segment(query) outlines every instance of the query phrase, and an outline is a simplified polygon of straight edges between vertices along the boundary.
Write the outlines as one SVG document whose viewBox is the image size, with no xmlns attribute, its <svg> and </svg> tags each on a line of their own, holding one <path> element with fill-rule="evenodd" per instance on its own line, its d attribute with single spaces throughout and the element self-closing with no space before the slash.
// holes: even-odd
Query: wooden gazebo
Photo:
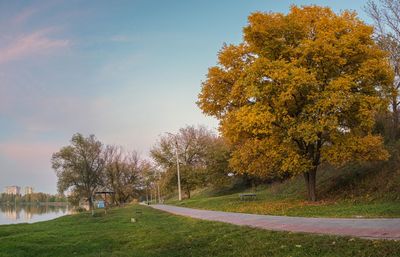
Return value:
<svg viewBox="0 0 400 257">
<path fill-rule="evenodd" d="M 104 205 L 105 213 L 107 213 L 107 195 L 108 195 L 112 196 L 111 195 L 115 194 L 115 192 L 107 189 L 101 189 L 101 190 L 94 192 L 94 196 L 99 195 L 103 197 L 104 195 Z"/>
</svg>

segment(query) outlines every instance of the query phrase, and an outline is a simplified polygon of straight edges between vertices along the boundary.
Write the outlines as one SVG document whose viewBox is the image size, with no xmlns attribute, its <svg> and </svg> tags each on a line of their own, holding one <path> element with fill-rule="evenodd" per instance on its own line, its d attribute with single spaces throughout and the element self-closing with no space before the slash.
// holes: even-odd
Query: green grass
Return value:
<svg viewBox="0 0 400 257">
<path fill-rule="evenodd" d="M 338 170 L 331 167 L 325 167 L 317 174 L 317 191 L 320 201 L 313 203 L 306 201 L 304 181 L 301 176 L 284 182 L 260 187 L 256 190 L 257 200 L 244 202 L 239 200 L 239 193 L 251 192 L 251 189 L 241 190 L 223 195 L 219 192 L 214 190 L 205 190 L 196 194 L 190 199 L 179 202 L 175 199 L 167 201 L 168 203 L 181 206 L 205 209 L 238 212 L 277 215 L 314 217 L 400 217 L 400 171 L 393 171 L 375 164 L 362 166 L 350 166 Z"/>
<path fill-rule="evenodd" d="M 8 225 L 0 226 L 0 256 L 4 257 L 55 256 L 136 256 L 169 256 L 173 257 L 182 256 L 250 256 L 254 257 L 259 256 L 316 256 L 320 257 L 337 256 L 372 256 L 387 257 L 400 256 L 400 243 L 392 241 L 377 241 L 330 236 L 311 235 L 296 233 L 275 232 L 215 222 L 204 221 L 172 215 L 143 206 L 135 205 L 124 208 L 111 210 L 107 215 L 98 212 L 94 218 L 87 213 L 63 217 L 55 220 L 31 224 Z M 131 216 L 137 218 L 137 223 L 130 223 Z"/>
<path fill-rule="evenodd" d="M 198 197 L 180 202 L 176 201 L 169 201 L 168 203 L 180 206 L 203 209 L 235 212 L 291 216 L 318 217 L 355 217 L 359 218 L 386 217 L 400 217 L 400 204 L 397 202 L 381 202 L 357 203 L 350 201 L 320 201 L 315 203 L 311 203 L 303 200 L 295 199 L 277 199 L 269 195 L 269 190 L 257 191 L 257 200 L 253 201 L 240 201 L 237 193 L 229 195 L 214 197 Z"/>
</svg>

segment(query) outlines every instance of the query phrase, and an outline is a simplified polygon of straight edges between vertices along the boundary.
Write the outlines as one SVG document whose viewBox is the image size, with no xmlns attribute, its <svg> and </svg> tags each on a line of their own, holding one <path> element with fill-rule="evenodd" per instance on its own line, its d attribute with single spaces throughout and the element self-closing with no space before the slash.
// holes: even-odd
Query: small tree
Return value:
<svg viewBox="0 0 400 257">
<path fill-rule="evenodd" d="M 141 161 L 139 156 L 136 152 L 132 152 L 128 154 L 124 152 L 121 147 L 113 146 L 107 146 L 106 150 L 108 158 L 108 161 L 104 171 L 105 179 L 104 184 L 109 188 L 115 193 L 113 196 L 115 202 L 120 205 L 127 202 L 128 200 L 138 196 L 141 189 L 142 177 L 143 169 L 143 161 Z"/>
<path fill-rule="evenodd" d="M 229 160 L 231 156 L 231 152 L 228 146 L 223 138 L 219 137 L 212 137 L 209 142 L 205 148 L 205 154 L 204 158 L 205 166 L 205 182 L 207 185 L 211 185 L 216 188 L 221 187 L 228 185 L 232 182 L 232 178 L 233 172 L 229 165 Z"/>
<path fill-rule="evenodd" d="M 175 176 L 176 172 L 176 150 L 178 151 L 181 175 L 181 186 L 189 199 L 191 195 L 191 191 L 195 189 L 197 186 L 204 185 L 205 181 L 205 175 L 204 171 L 206 166 L 205 159 L 206 153 L 207 155 L 206 149 L 215 136 L 212 132 L 201 126 L 197 127 L 191 126 L 180 129 L 176 136 L 169 135 L 163 136 L 151 151 L 151 156 L 155 162 L 170 174 L 169 176 L 165 176 L 163 177 L 171 179 L 171 183 L 176 185 L 177 177 Z"/>
<path fill-rule="evenodd" d="M 399 16 L 400 8 L 400 0 L 380 0 L 376 1 L 369 1 L 366 7 L 366 11 L 373 20 L 375 24 L 375 38 L 379 46 L 389 54 L 389 60 L 395 76 L 393 83 L 388 88 L 390 107 L 392 116 L 391 119 L 391 125 L 392 123 L 390 134 L 392 140 L 397 139 L 399 132 L 399 109 L 400 101 L 399 97 L 400 83 L 400 14 Z"/>
<path fill-rule="evenodd" d="M 256 12 L 249 16 L 249 25 L 244 28 L 244 42 L 238 45 L 224 45 L 218 56 L 219 65 L 209 69 L 207 79 L 203 84 L 198 103 L 199 107 L 207 114 L 219 118 L 221 132 L 234 148 L 230 164 L 237 171 L 263 177 L 276 176 L 282 174 L 303 174 L 305 181 L 309 200 L 316 201 L 316 173 L 321 162 L 326 161 L 338 165 L 355 160 L 382 160 L 388 157 L 387 151 L 383 149 L 381 136 L 372 134 L 375 116 L 378 110 L 386 108 L 385 94 L 387 86 L 392 83 L 392 74 L 384 53 L 372 39 L 373 28 L 360 21 L 353 12 L 345 11 L 338 15 L 328 8 L 313 6 L 297 7 L 293 6 L 288 14 Z"/>
<path fill-rule="evenodd" d="M 92 197 L 97 187 L 103 185 L 103 174 L 106 162 L 106 157 L 104 154 L 102 143 L 93 135 L 86 137 L 78 133 L 71 138 L 71 145 L 62 148 L 52 156 L 52 166 L 56 173 L 58 178 L 58 192 L 63 193 L 69 189 L 75 195 L 86 198 L 88 200 L 90 208 L 93 208 L 93 204 Z"/>
</svg>

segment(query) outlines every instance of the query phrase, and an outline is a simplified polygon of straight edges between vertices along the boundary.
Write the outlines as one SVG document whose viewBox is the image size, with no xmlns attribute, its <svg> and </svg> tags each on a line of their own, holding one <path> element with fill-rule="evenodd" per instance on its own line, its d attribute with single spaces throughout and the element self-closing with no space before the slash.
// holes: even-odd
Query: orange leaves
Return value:
<svg viewBox="0 0 400 257">
<path fill-rule="evenodd" d="M 251 174 L 265 178 L 272 178 L 278 176 L 280 171 L 279 167 L 281 163 L 282 158 L 281 157 L 282 154 L 280 145 L 275 142 L 271 139 L 260 140 L 256 139 L 249 139 L 242 144 L 233 153 L 232 157 L 230 161 L 230 165 L 236 169 L 239 173 L 244 173 Z"/>
<path fill-rule="evenodd" d="M 245 106 L 235 111 L 230 112 L 226 119 L 226 124 L 223 133 L 226 132 L 227 136 L 234 142 L 235 142 L 241 139 L 237 135 L 245 134 L 255 136 L 259 135 L 263 135 L 267 136 L 271 134 L 272 124 L 271 124 L 274 120 L 274 116 L 269 113 L 266 106 L 261 104 L 257 104 L 254 106 Z M 234 133 L 230 135 L 232 130 Z"/>
<path fill-rule="evenodd" d="M 246 42 L 249 46 L 252 51 L 265 55 L 273 56 L 274 52 L 281 51 L 283 45 L 279 42 L 283 42 L 284 40 L 285 23 L 282 21 L 286 18 L 284 15 L 277 13 L 265 13 L 257 12 L 250 15 L 248 19 L 250 26 L 244 28 L 244 38 Z"/>
<path fill-rule="evenodd" d="M 235 150 L 230 161 L 230 165 L 237 171 L 240 173 L 245 173 L 266 178 L 275 178 L 287 174 L 299 174 L 306 171 L 312 167 L 310 160 L 301 155 L 291 143 L 280 141 L 275 138 L 268 137 L 263 139 L 247 139 L 244 143 L 239 145 Z"/>
<path fill-rule="evenodd" d="M 388 152 L 382 147 L 383 142 L 381 136 L 375 136 L 370 134 L 366 136 L 357 136 L 349 134 L 340 136 L 336 139 L 334 144 L 325 147 L 322 151 L 322 158 L 327 161 L 333 164 L 338 165 L 342 165 L 350 161 L 359 161 L 382 160 L 387 160 L 389 156 Z"/>
<path fill-rule="evenodd" d="M 230 78 L 228 74 L 221 69 L 217 67 L 211 67 L 208 72 L 208 77 L 207 81 L 203 83 L 203 89 L 199 96 L 199 100 L 197 103 L 202 110 L 207 114 L 219 117 L 224 113 L 229 104 L 229 98 L 226 96 L 229 95 L 232 88 L 234 82 L 234 78 Z"/>
<path fill-rule="evenodd" d="M 218 59 L 219 63 L 225 70 L 236 69 L 241 69 L 244 65 L 245 63 L 250 61 L 251 57 L 252 56 L 247 56 L 248 51 L 249 52 L 247 47 L 243 44 L 237 45 L 239 46 L 231 45 L 226 45 L 226 43 L 220 51 L 219 50 Z"/>
<path fill-rule="evenodd" d="M 339 164 L 354 160 L 387 159 L 387 152 L 383 149 L 381 137 L 371 135 L 376 113 L 386 105 L 385 97 L 391 93 L 387 89 L 393 78 L 385 53 L 381 51 L 372 39 L 372 28 L 359 20 L 354 12 L 347 11 L 336 15 L 331 9 L 315 6 L 297 7 L 293 5 L 289 14 L 271 13 L 255 13 L 249 16 L 249 24 L 244 30 L 244 42 L 237 46 L 231 45 L 223 47 L 218 56 L 219 66 L 210 69 L 199 96 L 199 106 L 206 113 L 219 119 L 222 133 L 234 147 L 231 165 L 235 170 L 266 177 L 287 173 L 295 174 L 308 171 L 319 165 L 321 160 Z"/>
</svg>

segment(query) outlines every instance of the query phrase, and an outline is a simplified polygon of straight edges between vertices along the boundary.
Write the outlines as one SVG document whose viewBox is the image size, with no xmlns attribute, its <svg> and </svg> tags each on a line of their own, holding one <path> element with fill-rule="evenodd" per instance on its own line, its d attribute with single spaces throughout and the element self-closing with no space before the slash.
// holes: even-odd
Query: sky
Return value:
<svg viewBox="0 0 400 257">
<path fill-rule="evenodd" d="M 242 41 L 242 29 L 247 23 L 247 16 L 254 11 L 287 13 L 291 5 L 305 5 L 314 4 L 332 7 L 337 12 L 346 9 L 357 10 L 361 19 L 370 22 L 363 10 L 366 1 L 358 0 L 315 1 L 237 0 L 168 0 L 90 1 L 70 0 L 18 1 L 0 0 L 0 193 L 7 185 L 33 186 L 36 191 L 55 193 L 57 180 L 50 161 L 52 154 L 68 144 L 73 134 L 78 132 L 86 135 L 93 134 L 104 143 L 120 145 L 129 150 L 136 150 L 145 158 L 159 137 L 166 132 L 174 132 L 187 125 L 205 125 L 215 130 L 219 123 L 211 117 L 204 116 L 195 103 L 208 68 L 216 64 L 216 56 L 223 43 L 236 44 Z"/>
</svg>

